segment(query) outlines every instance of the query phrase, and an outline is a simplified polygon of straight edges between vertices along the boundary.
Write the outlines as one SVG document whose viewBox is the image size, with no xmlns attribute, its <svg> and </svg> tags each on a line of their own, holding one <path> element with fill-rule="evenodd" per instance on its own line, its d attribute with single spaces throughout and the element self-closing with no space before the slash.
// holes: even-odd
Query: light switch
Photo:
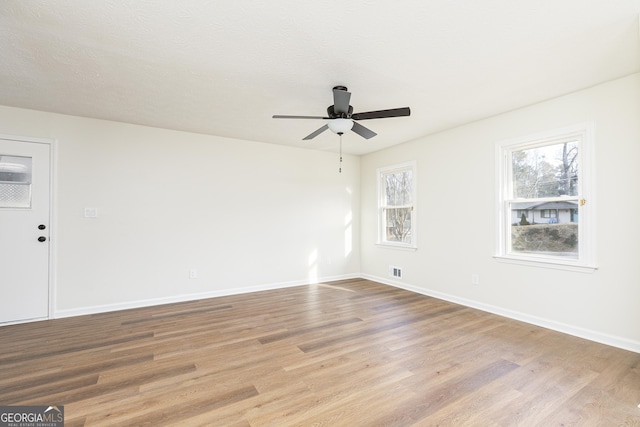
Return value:
<svg viewBox="0 0 640 427">
<path fill-rule="evenodd" d="M 94 207 L 85 207 L 84 210 L 84 217 L 87 218 L 96 218 L 98 215 L 98 209 Z"/>
</svg>

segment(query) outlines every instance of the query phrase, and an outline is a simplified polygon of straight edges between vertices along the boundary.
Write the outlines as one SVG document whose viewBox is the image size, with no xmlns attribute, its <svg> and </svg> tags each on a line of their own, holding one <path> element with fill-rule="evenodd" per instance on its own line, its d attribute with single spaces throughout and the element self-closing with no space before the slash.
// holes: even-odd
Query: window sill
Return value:
<svg viewBox="0 0 640 427">
<path fill-rule="evenodd" d="M 599 267 L 574 263 L 560 262 L 560 261 L 541 259 L 523 258 L 511 256 L 494 255 L 494 257 L 498 262 L 510 264 L 522 265 L 534 267 L 563 270 L 586 273 L 592 273 Z"/>
<path fill-rule="evenodd" d="M 417 247 L 411 246 L 397 245 L 385 243 L 381 243 L 379 242 L 375 245 L 382 248 L 398 250 L 405 251 L 411 251 L 413 252 L 417 251 Z"/>
</svg>

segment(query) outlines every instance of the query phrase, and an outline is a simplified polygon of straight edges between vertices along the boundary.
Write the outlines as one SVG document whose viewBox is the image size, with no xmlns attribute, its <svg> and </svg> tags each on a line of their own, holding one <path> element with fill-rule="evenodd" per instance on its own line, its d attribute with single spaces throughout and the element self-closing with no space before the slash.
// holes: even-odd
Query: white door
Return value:
<svg viewBox="0 0 640 427">
<path fill-rule="evenodd" d="M 49 314 L 50 190 L 50 156 L 51 146 L 47 143 L 18 141 L 0 137 L 0 323 L 15 322 L 46 318 Z"/>
</svg>

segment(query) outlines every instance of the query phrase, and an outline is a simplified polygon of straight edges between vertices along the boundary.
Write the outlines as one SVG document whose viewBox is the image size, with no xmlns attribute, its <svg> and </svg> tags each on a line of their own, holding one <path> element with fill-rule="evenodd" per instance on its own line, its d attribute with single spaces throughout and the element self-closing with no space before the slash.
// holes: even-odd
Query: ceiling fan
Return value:
<svg viewBox="0 0 640 427">
<path fill-rule="evenodd" d="M 302 140 L 309 140 L 317 136 L 328 129 L 341 136 L 346 131 L 351 130 L 366 139 L 370 139 L 378 134 L 355 121 L 383 118 L 410 116 L 410 108 L 408 107 L 357 113 L 353 113 L 353 107 L 349 105 L 351 94 L 345 86 L 337 86 L 333 88 L 334 104 L 327 108 L 327 117 L 319 116 L 273 115 L 273 118 L 302 119 L 318 119 L 329 120 L 328 124 L 323 126 L 307 136 Z"/>
</svg>

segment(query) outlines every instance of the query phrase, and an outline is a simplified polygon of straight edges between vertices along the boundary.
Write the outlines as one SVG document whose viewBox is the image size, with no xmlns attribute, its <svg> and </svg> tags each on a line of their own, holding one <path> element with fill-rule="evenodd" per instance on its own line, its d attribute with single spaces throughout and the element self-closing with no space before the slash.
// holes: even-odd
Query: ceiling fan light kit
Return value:
<svg viewBox="0 0 640 427">
<path fill-rule="evenodd" d="M 328 126 L 331 131 L 337 134 L 342 134 L 352 129 L 354 124 L 354 123 L 351 119 L 341 118 L 337 118 L 329 121 Z"/>
</svg>

